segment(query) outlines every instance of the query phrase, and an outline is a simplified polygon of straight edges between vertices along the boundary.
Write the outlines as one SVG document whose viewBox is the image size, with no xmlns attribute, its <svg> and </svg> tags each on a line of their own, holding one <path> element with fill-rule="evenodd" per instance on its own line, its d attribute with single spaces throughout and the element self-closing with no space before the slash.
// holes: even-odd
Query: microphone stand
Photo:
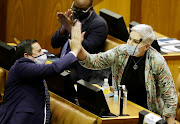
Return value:
<svg viewBox="0 0 180 124">
<path fill-rule="evenodd" d="M 119 96 L 120 106 L 120 112 L 119 116 L 130 116 L 127 114 L 123 114 L 123 96 L 124 98 L 123 89 L 120 85 L 118 89 L 118 85 L 117 88 L 119 91 L 121 95 Z M 134 55 L 136 49 L 140 42 L 141 44 L 142 40 L 143 39 L 140 39 L 138 44 L 136 46 L 132 56 Z M 126 72 L 125 70 L 124 75 L 125 78 L 125 76 L 126 74 L 130 64 L 127 66 Z M 131 63 L 132 59 L 131 57 L 131 59 L 129 63 Z M 121 81 L 123 81 L 124 78 L 123 79 L 122 77 Z"/>
<path fill-rule="evenodd" d="M 123 92 L 123 88 L 122 87 L 118 88 L 121 90 L 119 91 L 120 93 L 119 99 L 120 103 L 120 112 L 119 116 L 123 116 L 123 99 L 124 95 Z"/>
</svg>

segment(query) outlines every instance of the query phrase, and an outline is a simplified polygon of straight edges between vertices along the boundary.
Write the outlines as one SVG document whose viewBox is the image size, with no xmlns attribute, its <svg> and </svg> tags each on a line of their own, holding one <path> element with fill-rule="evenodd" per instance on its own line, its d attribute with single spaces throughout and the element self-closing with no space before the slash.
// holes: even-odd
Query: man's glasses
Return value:
<svg viewBox="0 0 180 124">
<path fill-rule="evenodd" d="M 78 9 L 73 7 L 74 5 L 74 0 L 71 6 L 71 9 L 76 12 L 76 11 L 84 13 L 86 13 L 92 8 L 94 7 L 92 6 L 91 5 L 88 9 L 84 10 L 78 10 Z"/>
</svg>

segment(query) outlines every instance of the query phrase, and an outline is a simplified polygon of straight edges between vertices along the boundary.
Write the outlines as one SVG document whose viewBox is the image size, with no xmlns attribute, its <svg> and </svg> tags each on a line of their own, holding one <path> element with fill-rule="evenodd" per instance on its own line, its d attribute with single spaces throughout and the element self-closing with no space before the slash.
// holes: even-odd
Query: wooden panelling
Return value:
<svg viewBox="0 0 180 124">
<path fill-rule="evenodd" d="M 0 33 L 0 38 L 6 42 L 14 42 L 12 36 L 14 36 L 21 40 L 26 39 L 37 39 L 41 46 L 51 52 L 56 54 L 59 53 L 59 49 L 53 49 L 50 44 L 52 35 L 54 34 L 56 30 L 60 27 L 60 23 L 56 20 L 56 12 L 59 11 L 65 12 L 68 8 L 70 8 L 73 0 L 69 0 L 68 2 L 63 0 L 0 0 L 0 9 L 0 13 L 3 13 L 4 15 L 1 14 L 0 17 L 1 21 L 0 25 L 4 31 Z M 112 1 L 106 0 L 94 0 L 93 4 L 96 12 L 99 13 L 100 8 L 106 8 L 110 10 L 123 16 L 124 19 L 126 24 L 128 25 L 130 21 L 130 0 L 110 0 Z M 2 20 L 2 18 L 4 19 L 6 20 Z"/>
<path fill-rule="evenodd" d="M 166 56 L 165 58 L 166 60 L 172 75 L 175 83 L 177 78 L 178 77 L 180 64 L 180 59 L 176 58 L 177 59 L 166 59 Z M 179 56 L 179 58 L 180 58 L 180 57 Z"/>
<path fill-rule="evenodd" d="M 131 6 L 130 13 L 130 21 L 142 22 L 141 21 L 141 8 L 142 0 L 131 0 L 131 4 L 130 8 Z"/>
<path fill-rule="evenodd" d="M 166 36 L 176 38 L 180 40 L 180 13 L 179 15 L 180 9 L 180 1 L 178 0 L 131 0 L 131 16 L 130 20 L 133 21 L 137 21 L 137 22 L 151 25 L 154 29 L 156 31 Z M 167 62 L 171 72 L 173 76 L 174 81 L 176 81 L 176 79 L 179 73 L 178 70 L 179 65 L 180 67 L 180 60 L 179 56 L 173 55 L 168 56 L 164 55 L 165 58 Z"/>
<path fill-rule="evenodd" d="M 131 0 L 104 0 L 104 1 L 100 3 L 94 7 L 95 11 L 99 14 L 99 10 L 103 8 L 105 8 L 118 14 L 122 15 L 127 26 L 129 25 L 130 19 L 130 6 Z"/>
<path fill-rule="evenodd" d="M 140 23 L 143 23 L 151 25 L 154 29 L 156 31 L 167 36 L 172 37 L 179 39 L 180 39 L 180 23 L 179 25 L 180 19 L 180 13 L 179 15 L 180 9 L 180 1 L 178 0 L 131 0 L 133 4 L 131 4 L 131 21 L 139 21 L 140 19 Z M 138 12 L 137 10 L 138 7 Z"/>
<path fill-rule="evenodd" d="M 160 33 L 170 37 L 175 37 L 179 39 L 180 39 L 180 24 L 179 26 L 180 18 L 180 14 L 179 16 L 180 8 L 180 1 L 178 0 L 142 0 L 142 22 L 144 22 L 148 24 L 151 24 L 154 28 L 154 29 Z M 144 16 L 147 15 L 149 16 Z M 152 7 L 149 7 L 150 6 Z"/>
<path fill-rule="evenodd" d="M 56 19 L 56 13 L 59 11 L 65 12 L 66 10 L 70 8 L 73 0 L 67 0 L 69 1 L 61 0 L 0 0 L 0 28 L 1 26 L 0 40 L 2 40 L 6 42 L 14 42 L 12 36 L 14 36 L 21 40 L 26 39 L 37 39 L 41 46 L 51 52 L 56 54 L 59 53 L 60 49 L 53 49 L 51 46 L 51 37 L 60 26 L 60 24 Z M 99 3 L 104 0 L 96 0 L 93 5 L 95 5 Z"/>
<path fill-rule="evenodd" d="M 13 42 L 12 36 L 14 36 L 21 40 L 26 39 L 37 39 L 40 44 L 43 48 L 47 49 L 51 52 L 55 53 L 59 53 L 59 48 L 58 50 L 54 50 L 51 46 L 50 41 L 51 43 L 51 37 L 60 26 L 60 24 L 56 19 L 56 12 L 60 11 L 64 12 L 65 11 L 69 8 L 71 7 L 72 0 L 70 0 L 67 2 L 63 0 L 6 0 L 7 4 L 7 8 L 8 8 L 6 13 L 7 17 L 6 24 L 6 42 Z"/>
<path fill-rule="evenodd" d="M 6 11 L 7 7 L 6 4 L 6 0 L 0 0 L 0 40 L 5 41 L 6 29 L 5 25 L 6 23 Z"/>
</svg>

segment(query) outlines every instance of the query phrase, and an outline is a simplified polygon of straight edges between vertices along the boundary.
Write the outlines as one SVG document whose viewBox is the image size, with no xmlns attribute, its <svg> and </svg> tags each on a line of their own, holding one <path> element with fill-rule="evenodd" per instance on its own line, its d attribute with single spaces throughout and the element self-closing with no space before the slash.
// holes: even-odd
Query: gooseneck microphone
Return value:
<svg viewBox="0 0 180 124">
<path fill-rule="evenodd" d="M 139 41 L 139 42 L 136 46 L 135 48 L 132 56 L 133 56 L 138 45 L 142 42 L 142 37 Z M 125 73 L 124 71 L 124 75 L 127 75 L 126 74 L 127 70 L 129 67 L 129 66 L 128 64 L 126 71 Z M 118 85 L 116 82 L 116 86 L 117 90 L 119 90 Z M 125 57 L 126 59 L 127 54 L 126 53 Z M 122 78 L 121 81 L 122 82 L 124 78 Z M 130 61 L 129 64 L 132 60 L 132 57 Z M 123 64 L 125 60 L 125 59 L 124 59 Z M 124 77 L 125 77 L 126 76 L 124 76 Z"/>
<path fill-rule="evenodd" d="M 131 58 L 129 63 L 128 63 L 126 71 L 124 72 L 124 76 L 122 77 L 125 77 L 130 64 L 132 60 L 132 58 Z M 139 43 L 137 44 L 135 48 L 132 56 L 134 56 L 135 51 L 138 45 L 142 42 L 142 37 L 139 41 Z M 124 78 L 122 78 L 121 81 L 122 82 Z M 125 56 L 125 58 L 126 58 L 126 57 Z M 123 62 L 124 64 L 124 61 Z"/>
<path fill-rule="evenodd" d="M 120 86 L 120 88 L 118 88 L 118 86 L 117 87 L 118 90 L 119 90 L 120 94 L 122 94 L 119 96 L 119 101 L 120 101 L 120 113 L 119 116 L 130 116 L 128 114 L 123 114 L 123 96 L 124 94 L 123 94 L 123 88 Z M 121 82 L 121 83 L 126 75 L 128 69 L 132 60 L 132 58 L 130 59 L 130 62 L 128 64 L 125 72 L 124 72 L 124 76 L 122 77 Z M 142 38 L 139 40 L 139 43 L 136 46 L 134 50 L 134 51 L 132 56 L 134 56 L 135 51 L 138 45 L 142 42 Z M 125 58 L 126 58 L 127 54 L 126 54 Z M 124 64 L 124 61 L 123 61 Z M 124 60 L 126 60 L 124 59 Z M 118 85 L 118 84 L 117 84 Z"/>
</svg>

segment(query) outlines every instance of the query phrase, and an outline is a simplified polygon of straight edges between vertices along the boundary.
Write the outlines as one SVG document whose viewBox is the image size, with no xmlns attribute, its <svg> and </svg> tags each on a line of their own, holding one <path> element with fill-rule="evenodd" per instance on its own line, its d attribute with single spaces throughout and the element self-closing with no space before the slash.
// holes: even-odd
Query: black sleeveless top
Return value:
<svg viewBox="0 0 180 124">
<path fill-rule="evenodd" d="M 127 99 L 145 108 L 147 108 L 147 94 L 145 86 L 145 65 L 146 53 L 142 57 L 138 57 L 130 56 L 129 58 L 123 74 L 122 76 L 121 85 L 126 85 L 126 87 L 128 91 Z M 135 62 L 138 67 L 136 70 L 132 67 L 135 65 Z"/>
</svg>

